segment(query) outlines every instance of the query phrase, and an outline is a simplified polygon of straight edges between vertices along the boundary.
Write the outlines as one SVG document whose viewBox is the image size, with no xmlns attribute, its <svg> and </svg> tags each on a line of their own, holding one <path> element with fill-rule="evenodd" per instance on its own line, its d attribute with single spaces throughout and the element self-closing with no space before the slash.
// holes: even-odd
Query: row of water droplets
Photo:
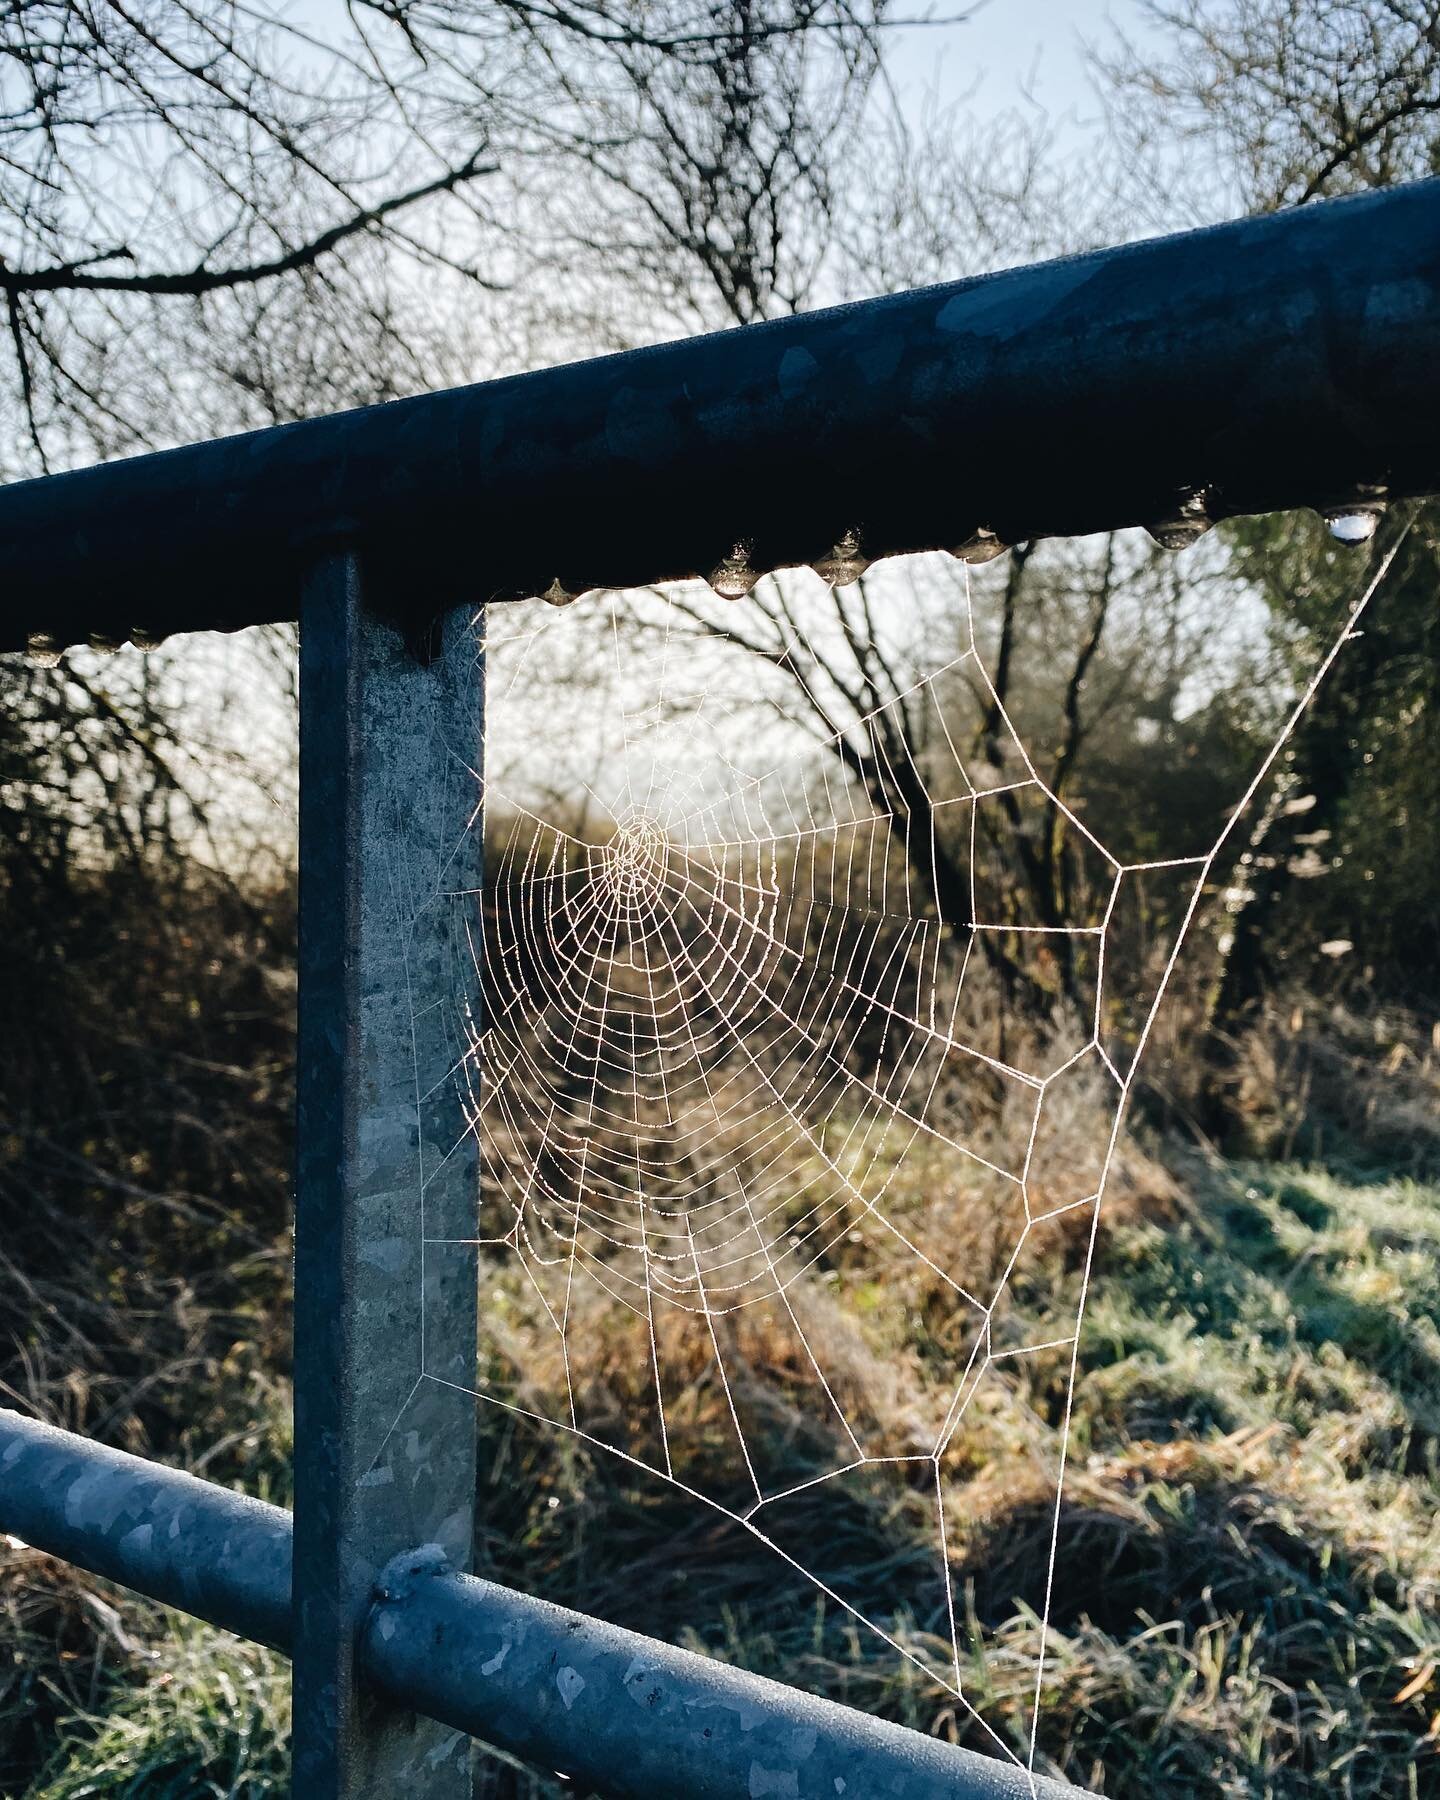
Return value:
<svg viewBox="0 0 1440 1800">
<path fill-rule="evenodd" d="M 1170 517 L 1147 528 L 1155 543 L 1169 551 L 1183 550 L 1198 540 L 1215 522 L 1204 490 L 1195 490 L 1183 497 Z M 741 539 L 707 577 L 711 589 L 725 601 L 745 599 L 767 572 L 754 567 L 749 544 Z M 870 566 L 857 529 L 846 529 L 830 552 L 809 566 L 831 587 L 846 586 L 858 580 Z M 1368 500 L 1322 514 L 1331 538 L 1345 547 L 1361 547 L 1373 540 L 1385 503 Z M 1012 547 L 991 530 L 982 527 L 948 553 L 970 566 L 988 563 Z M 28 634 L 26 648 L 30 662 L 50 669 L 60 664 L 66 644 L 45 631 Z M 540 597 L 553 606 L 566 606 L 581 596 L 556 578 Z M 139 626 L 129 628 L 128 642 L 143 651 L 158 649 L 165 636 Z M 91 650 L 113 653 L 127 640 L 97 633 L 88 638 Z"/>
<path fill-rule="evenodd" d="M 750 543 L 738 539 L 731 550 L 706 577 L 709 586 L 722 599 L 734 601 L 746 598 L 769 571 L 754 565 Z M 829 553 L 808 565 L 830 588 L 851 585 L 863 576 L 873 561 L 863 551 L 859 530 L 851 528 L 843 532 Z M 982 527 L 948 553 L 971 565 L 987 563 L 1012 546 Z M 579 598 L 582 590 L 570 591 L 557 578 L 541 597 L 553 606 L 565 606 Z"/>
<path fill-rule="evenodd" d="M 86 640 L 90 650 L 102 653 L 112 653 L 122 648 L 126 642 L 145 652 L 159 649 L 165 641 L 166 634 L 133 625 L 124 638 L 102 633 L 91 633 Z M 68 645 L 49 633 L 36 631 L 26 635 L 26 655 L 34 665 L 51 669 L 59 665 Z"/>
<path fill-rule="evenodd" d="M 1197 541 L 1216 522 L 1204 490 L 1195 490 L 1181 499 L 1173 515 L 1146 528 L 1156 543 L 1167 551 L 1181 551 Z M 738 539 L 731 551 L 706 577 L 709 586 L 722 600 L 735 601 L 746 598 L 768 571 L 755 567 L 749 543 Z M 1385 504 L 1373 499 L 1324 512 L 1323 518 L 1331 538 L 1347 548 L 1363 547 L 1374 538 Z M 808 565 L 830 587 L 846 586 L 858 580 L 872 563 L 864 553 L 859 531 L 846 529 L 829 553 Z M 989 563 L 1013 546 L 982 526 L 960 544 L 949 548 L 950 555 L 971 566 Z M 553 606 L 566 606 L 580 597 L 580 591 L 571 591 L 557 578 L 541 597 Z"/>
<path fill-rule="evenodd" d="M 1209 490 L 1197 487 L 1181 495 L 1171 516 L 1147 526 L 1149 534 L 1161 548 L 1171 551 L 1184 550 L 1202 536 L 1217 522 Z M 1348 548 L 1364 546 L 1374 538 L 1385 504 L 1378 498 L 1364 498 L 1343 507 L 1324 510 L 1322 517 L 1330 536 L 1338 543 Z"/>
</svg>

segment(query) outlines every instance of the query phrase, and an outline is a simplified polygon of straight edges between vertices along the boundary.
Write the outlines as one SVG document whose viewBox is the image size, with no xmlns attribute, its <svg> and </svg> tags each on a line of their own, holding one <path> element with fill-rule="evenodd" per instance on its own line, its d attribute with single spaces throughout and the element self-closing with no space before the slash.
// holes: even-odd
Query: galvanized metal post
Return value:
<svg viewBox="0 0 1440 1800">
<path fill-rule="evenodd" d="M 476 1346 L 477 1151 L 466 1122 L 466 1072 L 480 996 L 468 914 L 478 905 L 483 666 L 468 614 L 450 611 L 428 651 L 418 651 L 392 623 L 394 597 L 369 590 L 360 557 L 349 551 L 326 556 L 308 575 L 301 608 L 301 812 L 295 1372 L 294 1787 L 309 1800 L 404 1794 L 411 1800 L 468 1800 L 470 1755 L 462 1734 L 360 1696 L 358 1637 L 379 1571 L 402 1550 L 438 1542 L 458 1568 L 470 1567 L 476 1452 L 473 1389 Z"/>
</svg>

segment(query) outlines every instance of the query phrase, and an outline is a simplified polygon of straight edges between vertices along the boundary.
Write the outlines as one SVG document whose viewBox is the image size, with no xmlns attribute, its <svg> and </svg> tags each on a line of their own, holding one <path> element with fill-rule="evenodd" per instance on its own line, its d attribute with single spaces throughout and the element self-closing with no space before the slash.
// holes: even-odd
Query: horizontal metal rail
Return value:
<svg viewBox="0 0 1440 1800">
<path fill-rule="evenodd" d="M 292 1521 L 282 1509 L 0 1408 L 0 1530 L 91 1572 L 274 1649 L 290 1650 Z"/>
<path fill-rule="evenodd" d="M 982 529 L 1005 542 L 1162 522 L 1199 503 L 1214 517 L 1436 491 L 1440 473 L 1440 180 L 1388 191 L 118 462 L 0 490 L 0 649 L 43 635 L 55 644 L 251 624 L 294 615 L 295 570 L 335 544 L 361 550 L 419 630 L 444 606 L 562 588 L 573 591 L 709 573 L 743 540 L 757 570 L 822 558 L 852 528 L 868 556 L 961 543 Z"/>
<path fill-rule="evenodd" d="M 1024 1770 L 473 1577 L 452 1573 L 433 1547 L 396 1560 L 381 1576 L 359 1649 L 365 1682 L 385 1699 L 620 1800 L 754 1800 L 754 1796 L 867 1800 L 1086 1800 L 1081 1790 L 1028 1775 Z M 288 1512 L 0 1408 L 0 1529 L 43 1551 L 226 1629 L 288 1652 L 291 1638 L 291 1521 Z"/>
</svg>

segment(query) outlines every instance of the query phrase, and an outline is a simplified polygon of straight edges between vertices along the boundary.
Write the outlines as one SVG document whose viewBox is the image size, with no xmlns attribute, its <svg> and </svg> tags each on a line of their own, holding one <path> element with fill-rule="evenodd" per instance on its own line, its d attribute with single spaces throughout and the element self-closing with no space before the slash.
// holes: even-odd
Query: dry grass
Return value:
<svg viewBox="0 0 1440 1800">
<path fill-rule="evenodd" d="M 1377 1180 L 1372 1149 L 1360 1143 L 1343 1167 L 1224 1163 L 1172 1147 L 1163 1166 L 1130 1146 L 1118 1204 L 1100 1235 L 1095 1296 L 1085 1333 L 1043 1706 L 1042 1746 L 1049 1764 L 1110 1794 L 1305 1796 L 1327 1786 L 1353 1797 L 1440 1792 L 1437 1460 L 1440 1456 L 1440 1191 L 1405 1179 Z M 978 1745 L 980 1734 L 940 1687 L 768 1559 L 733 1528 L 617 1473 L 612 1459 L 521 1428 L 505 1428 L 487 1566 L 504 1578 Z M 967 1693 L 1021 1746 L 1039 1649 L 1064 1368 L 1060 1357 L 1021 1363 L 975 1407 L 945 1466 L 954 1576 L 966 1603 Z M 789 1524 L 810 1568 L 918 1653 L 943 1654 L 929 1549 L 933 1519 L 921 1486 L 893 1474 L 807 1501 Z M 925 1265 L 901 1257 L 874 1282 L 911 1328 L 904 1358 L 886 1353 L 890 1326 L 837 1283 L 828 1286 L 827 1345 L 860 1392 L 872 1381 L 899 1436 L 934 1420 L 951 1354 Z M 1068 1228 L 1011 1294 L 1011 1316 L 1034 1334 L 1072 1297 L 1080 1252 Z M 913 1161 L 907 1228 L 953 1245 L 955 1217 L 924 1158 Z M 614 1392 L 617 1414 L 646 1409 L 640 1345 L 627 1342 L 585 1372 Z M 778 1423 L 796 1372 L 756 1341 L 748 1360 L 773 1385 Z M 724 1424 L 718 1395 L 696 1411 L 692 1455 Z"/>
</svg>

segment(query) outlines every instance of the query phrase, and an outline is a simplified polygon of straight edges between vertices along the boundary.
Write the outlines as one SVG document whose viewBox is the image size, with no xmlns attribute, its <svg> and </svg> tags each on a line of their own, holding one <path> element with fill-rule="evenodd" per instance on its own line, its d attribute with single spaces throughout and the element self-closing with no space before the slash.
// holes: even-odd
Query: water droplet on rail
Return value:
<svg viewBox="0 0 1440 1800">
<path fill-rule="evenodd" d="M 557 576 L 540 597 L 550 606 L 561 607 L 571 604 L 577 596 L 565 587 Z"/>
<path fill-rule="evenodd" d="M 1378 505 L 1328 511 L 1323 517 L 1330 536 L 1338 543 L 1347 547 L 1360 547 L 1372 541 L 1377 530 L 1382 510 Z"/>
<path fill-rule="evenodd" d="M 164 641 L 164 634 L 143 626 L 131 626 L 129 636 L 134 647 L 146 652 L 159 649 Z"/>
<path fill-rule="evenodd" d="M 53 668 L 59 665 L 64 649 L 50 634 L 40 633 L 27 634 L 26 653 L 30 661 L 37 666 L 44 668 Z"/>
<path fill-rule="evenodd" d="M 1197 527 L 1186 523 L 1167 521 L 1146 528 L 1153 540 L 1161 548 L 1174 553 L 1187 548 L 1203 534 L 1205 527 Z"/>
<path fill-rule="evenodd" d="M 830 587 L 845 586 L 857 581 L 869 568 L 869 559 L 862 553 L 859 533 L 851 528 L 843 534 L 829 554 L 812 564 L 814 571 Z"/>
<path fill-rule="evenodd" d="M 1010 547 L 988 528 L 979 527 L 972 535 L 957 546 L 951 552 L 958 560 L 973 566 L 983 565 L 995 559 Z"/>
<path fill-rule="evenodd" d="M 738 600 L 747 597 L 758 583 L 760 576 L 750 564 L 748 546 L 738 542 L 731 553 L 713 570 L 708 578 L 712 590 L 720 597 L 727 600 Z"/>
<path fill-rule="evenodd" d="M 103 654 L 114 653 L 120 649 L 122 640 L 112 635 L 99 632 L 91 632 L 87 638 L 88 647 L 95 652 Z"/>
<path fill-rule="evenodd" d="M 1172 514 L 1146 527 L 1153 540 L 1164 550 L 1175 552 L 1188 548 L 1209 530 L 1214 522 L 1210 515 L 1205 493 L 1200 489 L 1183 496 Z"/>
</svg>

